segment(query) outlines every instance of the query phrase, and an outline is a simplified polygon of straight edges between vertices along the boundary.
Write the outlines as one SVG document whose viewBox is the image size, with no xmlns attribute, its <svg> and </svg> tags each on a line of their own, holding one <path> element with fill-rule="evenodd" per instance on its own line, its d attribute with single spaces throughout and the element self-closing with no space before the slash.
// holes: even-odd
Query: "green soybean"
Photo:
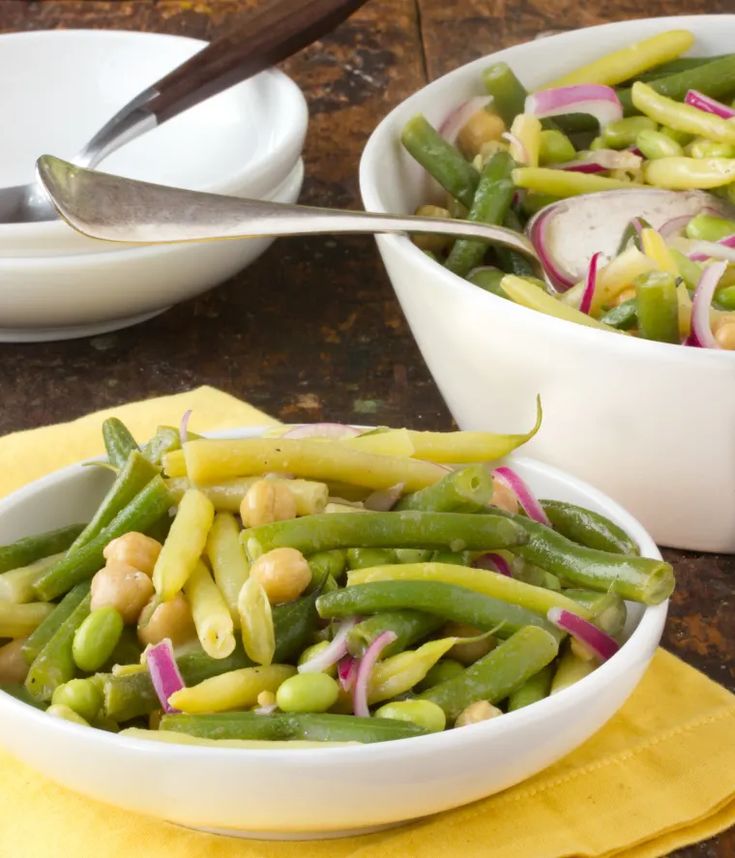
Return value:
<svg viewBox="0 0 735 858">
<path fill-rule="evenodd" d="M 715 242 L 719 241 L 724 238 L 735 235 L 735 221 L 707 214 L 699 214 L 692 218 L 687 225 L 685 229 L 686 236 L 691 239 Z"/>
<path fill-rule="evenodd" d="M 82 670 L 90 673 L 94 672 L 107 662 L 118 643 L 123 630 L 124 624 L 121 615 L 114 607 L 106 606 L 92 611 L 84 620 L 76 631 L 73 640 L 72 652 L 75 663 Z"/>
<path fill-rule="evenodd" d="M 374 548 L 351 548 L 347 550 L 347 566 L 351 570 L 381 565 L 392 564 L 397 562 L 396 553 L 390 549 Z"/>
<path fill-rule="evenodd" d="M 703 139 L 698 139 L 690 143 L 688 147 L 688 154 L 694 158 L 731 158 L 735 156 L 735 147 L 731 144 Z"/>
<path fill-rule="evenodd" d="M 638 137 L 643 131 L 655 131 L 657 127 L 655 122 L 647 117 L 642 116 L 628 117 L 609 123 L 602 132 L 601 139 L 604 148 L 623 149 L 635 144 Z"/>
<path fill-rule="evenodd" d="M 428 700 L 406 700 L 389 702 L 377 709 L 373 715 L 377 718 L 385 718 L 409 722 L 429 732 L 441 732 L 446 727 L 446 716 L 440 706 Z"/>
<path fill-rule="evenodd" d="M 574 146 L 567 136 L 559 130 L 541 130 L 540 141 L 539 162 L 542 166 L 558 164 L 574 160 L 576 156 L 576 152 Z"/>
<path fill-rule="evenodd" d="M 654 159 L 666 157 L 675 157 L 683 155 L 683 149 L 677 142 L 666 135 L 652 129 L 641 130 L 637 136 L 635 144 L 637 147 L 647 159 Z"/>
<path fill-rule="evenodd" d="M 325 673 L 316 672 L 297 674 L 286 679 L 278 688 L 276 694 L 276 702 L 281 711 L 289 713 L 316 713 L 325 712 L 335 704 L 339 695 L 339 686 L 335 679 Z"/>
<path fill-rule="evenodd" d="M 63 704 L 52 704 L 46 711 L 47 714 L 79 725 L 87 727 L 91 726 L 88 721 L 68 706 Z"/>
<path fill-rule="evenodd" d="M 417 691 L 422 691 L 446 681 L 464 673 L 465 666 L 458 661 L 451 659 L 443 659 L 438 662 L 429 670 L 424 678 L 416 687 Z"/>
<path fill-rule="evenodd" d="M 59 686 L 54 690 L 51 700 L 52 704 L 61 704 L 67 706 L 87 721 L 91 722 L 97 718 L 101 709 L 103 701 L 102 691 L 94 681 L 78 678 L 69 681 Z"/>
<path fill-rule="evenodd" d="M 735 311 L 735 285 L 724 287 L 718 290 L 715 296 L 715 302 L 722 310 L 729 311 Z"/>
</svg>

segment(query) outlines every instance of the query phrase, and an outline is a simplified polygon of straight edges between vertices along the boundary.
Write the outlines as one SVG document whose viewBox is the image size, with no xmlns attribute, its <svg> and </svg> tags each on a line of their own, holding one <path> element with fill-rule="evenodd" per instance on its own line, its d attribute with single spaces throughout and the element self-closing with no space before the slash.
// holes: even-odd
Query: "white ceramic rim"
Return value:
<svg viewBox="0 0 735 858">
<path fill-rule="evenodd" d="M 470 291 L 482 291 L 485 299 L 505 309 L 511 316 L 519 313 L 519 324 L 527 323 L 540 329 L 550 325 L 556 327 L 563 325 L 566 331 L 588 341 L 590 348 L 599 348 L 602 342 L 608 343 L 610 352 L 632 354 L 643 359 L 660 356 L 682 361 L 696 360 L 705 365 L 709 362 L 735 360 L 735 352 L 719 349 L 691 348 L 634 337 L 614 336 L 608 332 L 562 320 L 509 301 L 477 287 L 444 268 L 444 282 L 456 295 L 457 301 Z M 376 179 L 386 158 L 392 158 L 392 144 L 396 143 L 390 127 L 403 114 L 406 119 L 418 111 L 431 90 L 439 84 L 444 85 L 453 78 L 461 79 L 471 70 L 480 82 L 480 74 L 488 62 L 511 59 L 516 45 L 492 53 L 463 65 L 429 83 L 393 108 L 374 130 L 364 148 L 359 167 L 359 182 L 361 194 L 366 211 L 389 212 L 377 190 Z M 735 14 L 658 17 L 610 23 L 570 31 L 536 40 L 532 44 L 553 44 L 560 54 L 568 52 L 568 44 L 575 41 L 583 31 L 600 44 L 604 44 L 605 34 L 633 23 L 660 22 L 662 26 L 674 29 L 695 27 L 696 23 L 705 19 L 730 30 L 735 30 Z M 378 242 L 390 247 L 405 257 L 406 261 L 417 273 L 426 272 L 436 274 L 438 263 L 434 262 L 404 234 L 385 234 L 377 237 Z"/>
<path fill-rule="evenodd" d="M 386 742 L 338 747 L 277 749 L 222 748 L 160 742 L 130 737 L 93 729 L 62 720 L 50 718 L 47 714 L 0 691 L 0 700 L 4 706 L 23 707 L 26 717 L 41 729 L 56 730 L 61 738 L 69 731 L 82 731 L 91 743 L 115 743 L 118 747 L 146 751 L 163 762 L 171 753 L 193 759 L 208 754 L 239 754 L 244 763 L 251 754 L 287 765 L 300 766 L 312 756 L 328 754 L 331 759 L 358 764 L 365 755 L 382 755 L 392 764 L 410 758 L 414 747 L 429 751 L 454 742 L 460 743 L 470 729 L 479 737 L 481 732 L 487 741 L 500 741 L 508 731 L 567 709 L 570 705 L 583 706 L 585 699 L 602 691 L 607 683 L 635 668 L 640 659 L 639 654 L 660 640 L 668 608 L 668 600 L 658 605 L 645 608 L 639 621 L 630 636 L 615 655 L 582 680 L 556 694 L 522 709 L 507 713 L 503 717 L 469 725 L 459 731 L 453 729 L 428 735 Z M 648 533 L 636 519 L 606 495 L 584 482 L 556 468 L 526 457 L 512 457 L 513 462 L 529 465 L 552 478 L 572 483 L 574 487 L 609 509 L 616 520 L 640 546 L 642 555 L 660 559 L 661 555 Z M 83 467 L 80 462 L 56 471 L 19 489 L 0 501 L 0 512 L 52 485 L 63 481 Z M 258 436 L 269 427 L 249 427 L 206 433 L 209 437 L 230 438 Z M 638 646 L 630 646 L 634 640 Z"/>
<path fill-rule="evenodd" d="M 291 117 L 286 130 L 274 149 L 244 163 L 235 171 L 208 185 L 202 192 L 216 193 L 225 191 L 233 185 L 245 186 L 261 172 L 265 164 L 294 147 L 305 134 L 308 124 L 308 108 L 304 94 L 295 82 L 278 68 L 272 67 L 260 73 L 271 78 L 277 87 L 278 100 L 274 100 L 269 106 L 272 114 L 287 113 Z M 69 29 L 65 30 L 42 30 L 4 33 L 0 34 L 0 51 L 5 39 L 34 40 L 40 36 L 63 40 L 70 37 L 93 34 L 95 38 L 112 41 L 132 37 L 153 42 L 160 39 L 184 41 L 204 47 L 208 45 L 207 41 L 179 35 L 149 32 L 122 30 Z M 36 234 L 41 238 L 41 227 L 55 229 L 64 221 L 44 221 L 39 222 L 7 224 L 0 223 L 3 241 L 11 241 L 16 237 L 26 237 Z M 282 182 L 300 156 L 300 152 L 294 161 L 284 165 L 284 169 L 279 176 L 274 187 Z M 104 160 L 100 168 L 104 171 Z M 56 260 L 63 257 L 50 257 Z"/>
</svg>

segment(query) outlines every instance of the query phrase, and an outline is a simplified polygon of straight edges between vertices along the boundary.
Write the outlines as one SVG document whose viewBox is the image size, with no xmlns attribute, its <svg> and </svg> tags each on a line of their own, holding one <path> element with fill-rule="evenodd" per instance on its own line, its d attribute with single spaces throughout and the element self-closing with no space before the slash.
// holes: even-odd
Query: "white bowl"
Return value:
<svg viewBox="0 0 735 858">
<path fill-rule="evenodd" d="M 551 318 L 485 292 L 434 263 L 404 236 L 379 236 L 377 241 L 386 269 L 420 349 L 457 423 L 466 430 L 502 426 L 513 432 L 533 423 L 535 394 L 541 393 L 544 407 L 543 428 L 526 448 L 534 455 L 595 484 L 633 512 L 661 544 L 695 550 L 735 552 L 735 354 L 688 348 L 612 335 Z M 492 62 L 506 61 L 530 89 L 602 54 L 669 28 L 689 28 L 696 36 L 694 53 L 708 55 L 730 51 L 735 15 L 711 15 L 634 20 L 565 33 L 503 50 L 453 71 L 404 101 L 381 122 L 366 145 L 360 167 L 360 185 L 365 208 L 376 211 L 411 212 L 423 201 L 428 185 L 420 167 L 402 150 L 398 137 L 406 120 L 421 111 L 435 124 L 463 99 L 482 92 L 481 72 Z"/>
<path fill-rule="evenodd" d="M 128 248 L 111 252 L 51 257 L 0 258 L 0 342 L 29 342 L 66 339 L 97 334 L 135 324 L 156 315 L 174 304 L 195 296 L 232 276 L 252 262 L 267 249 L 274 239 L 259 238 L 215 242 Z M 286 203 L 296 202 L 303 182 L 303 162 L 299 159 L 282 184 L 264 198 Z"/>
<path fill-rule="evenodd" d="M 188 826 L 244 836 L 290 838 L 347 835 L 428 815 L 493 794 L 533 775 L 580 745 L 614 714 L 638 683 L 655 651 L 663 629 L 667 604 L 647 608 L 630 604 L 626 642 L 612 659 L 574 686 L 529 707 L 483 723 L 414 739 L 370 745 L 296 750 L 255 750 L 163 745 L 86 728 L 55 719 L 0 692 L 0 741 L 16 756 L 54 780 L 89 797 Z M 0 544 L 29 533 L 86 519 L 91 514 L 111 479 L 106 471 L 75 465 L 38 480 L 0 502 Z M 548 466 L 526 459 L 515 459 L 515 467 L 539 494 L 585 505 L 616 521 L 638 542 L 644 555 L 659 557 L 657 548 L 642 526 L 616 504 L 591 487 Z M 257 434 L 257 430 L 243 430 L 241 436 Z"/>
</svg>

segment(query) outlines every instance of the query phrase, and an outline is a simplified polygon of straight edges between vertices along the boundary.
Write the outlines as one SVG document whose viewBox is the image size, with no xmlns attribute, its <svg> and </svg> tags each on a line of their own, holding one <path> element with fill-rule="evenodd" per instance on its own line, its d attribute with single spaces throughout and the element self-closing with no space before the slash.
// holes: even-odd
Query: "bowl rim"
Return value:
<svg viewBox="0 0 735 858">
<path fill-rule="evenodd" d="M 484 742 L 501 741 L 504 735 L 552 716 L 582 706 L 606 685 L 634 669 L 642 653 L 657 647 L 663 630 L 669 604 L 667 600 L 655 606 L 644 606 L 639 620 L 628 638 L 615 655 L 577 683 L 528 707 L 506 713 L 502 717 L 470 725 L 460 730 L 453 729 L 431 734 L 386 742 L 309 748 L 227 748 L 160 742 L 111 733 L 56 719 L 0 690 L 0 718 L 5 707 L 15 709 L 18 715 L 32 719 L 35 728 L 58 731 L 59 736 L 84 737 L 91 742 L 102 742 L 121 751 L 146 752 L 164 758 L 173 756 L 186 759 L 201 759 L 213 754 L 219 760 L 223 754 L 233 760 L 246 761 L 251 754 L 257 754 L 259 761 L 276 761 L 287 766 L 299 766 L 305 759 L 312 762 L 325 756 L 325 763 L 358 763 L 366 754 L 387 756 L 394 761 L 398 758 L 408 758 L 422 751 L 449 752 L 455 744 L 476 740 Z M 661 554 L 647 531 L 631 514 L 602 492 L 562 470 L 525 456 L 510 456 L 509 461 L 560 482 L 603 506 L 608 514 L 626 530 L 641 548 L 641 555 L 661 559 Z M 0 517 L 18 502 L 27 501 L 50 486 L 60 484 L 79 476 L 86 470 L 83 462 L 77 462 L 42 477 L 0 499 Z M 207 438 L 239 438 L 256 437 L 271 427 L 243 427 L 204 433 Z"/>
<path fill-rule="evenodd" d="M 290 149 L 298 149 L 295 161 L 285 163 L 273 185 L 263 192 L 262 196 L 272 193 L 286 178 L 300 157 L 307 128 L 309 117 L 305 95 L 296 82 L 278 67 L 272 66 L 258 74 L 227 89 L 233 89 L 259 77 L 266 81 L 274 96 L 268 100 L 268 116 L 289 116 L 288 123 L 283 123 L 285 132 L 274 143 L 273 147 L 242 163 L 224 177 L 208 184 L 200 190 L 207 193 L 232 193 L 232 188 L 250 184 L 262 171 L 266 164 L 274 160 L 283 160 Z M 61 41 L 79 39 L 110 41 L 176 41 L 199 45 L 201 50 L 210 43 L 206 40 L 174 34 L 120 29 L 106 29 L 77 28 L 65 30 L 41 30 L 0 33 L 0 52 L 6 39 L 34 41 L 49 39 Z M 58 232 L 60 226 L 67 226 L 62 219 L 51 221 L 0 223 L 0 236 L 5 243 L 17 239 L 41 239 L 50 232 Z M 104 171 L 104 160 L 100 168 Z"/>
<path fill-rule="evenodd" d="M 384 117 L 372 132 L 363 150 L 359 164 L 359 187 L 366 210 L 388 214 L 377 184 L 385 159 L 394 159 L 396 138 L 392 126 L 421 110 L 421 105 L 430 100 L 432 91 L 445 87 L 451 79 L 460 80 L 472 76 L 480 81 L 480 72 L 487 63 L 501 59 L 512 63 L 512 52 L 522 47 L 556 44 L 562 53 L 566 43 L 576 42 L 582 35 L 599 42 L 612 30 L 633 29 L 639 25 L 657 23 L 673 28 L 692 29 L 696 40 L 698 26 L 713 30 L 735 26 L 735 14 L 723 13 L 716 15 L 696 15 L 662 16 L 612 22 L 567 31 L 503 48 L 459 66 L 430 82 L 400 102 Z M 664 357 L 670 360 L 719 362 L 719 367 L 735 358 L 735 353 L 723 349 L 683 348 L 678 344 L 664 343 L 621 335 L 614 337 L 610 332 L 580 325 L 539 312 L 480 289 L 428 257 L 404 234 L 383 234 L 376 237 L 377 243 L 397 253 L 412 267 L 426 273 L 429 281 L 439 283 L 438 270 L 443 271 L 442 285 L 432 287 L 452 289 L 458 300 L 474 292 L 478 300 L 488 302 L 493 312 L 507 314 L 521 325 L 525 322 L 543 328 L 550 327 L 561 333 L 589 341 L 591 347 L 600 347 L 600 343 L 607 342 L 611 351 L 626 350 L 633 358 Z"/>
</svg>

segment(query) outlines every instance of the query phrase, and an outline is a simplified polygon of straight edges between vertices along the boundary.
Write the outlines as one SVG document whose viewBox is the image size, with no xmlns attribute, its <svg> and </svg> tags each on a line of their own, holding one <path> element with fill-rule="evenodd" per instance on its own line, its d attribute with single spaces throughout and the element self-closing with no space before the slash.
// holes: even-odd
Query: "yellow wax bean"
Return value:
<svg viewBox="0 0 735 858">
<path fill-rule="evenodd" d="M 187 471 L 186 462 L 183 450 L 176 450 L 166 453 L 162 458 L 163 467 L 166 475 L 173 478 L 187 476 Z"/>
<path fill-rule="evenodd" d="M 655 264 L 659 270 L 678 276 L 678 267 L 668 248 L 667 244 L 661 235 L 657 230 L 650 228 L 644 228 L 641 232 L 641 242 L 643 251 Z"/>
<path fill-rule="evenodd" d="M 403 482 L 406 491 L 413 491 L 431 485 L 447 474 L 442 466 L 418 460 L 366 453 L 339 442 L 307 439 L 303 440 L 259 438 L 237 440 L 196 440 L 185 445 L 186 468 L 190 478 L 197 483 L 213 482 L 238 476 L 277 472 L 286 472 L 310 479 L 346 482 L 374 489 L 384 489 Z"/>
<path fill-rule="evenodd" d="M 156 591 L 164 601 L 172 599 L 181 589 L 193 571 L 204 549 L 208 533 L 214 519 L 214 509 L 212 503 L 206 496 L 196 489 L 189 489 L 184 494 L 179 505 L 178 510 L 154 567 L 152 577 Z"/>
<path fill-rule="evenodd" d="M 239 628 L 240 623 L 238 607 L 238 599 L 241 589 L 249 574 L 249 566 L 239 538 L 240 527 L 234 515 L 227 512 L 218 512 L 215 517 L 207 539 L 206 552 L 213 570 L 215 581 L 224 599 L 235 627 Z"/>
<path fill-rule="evenodd" d="M 529 114 L 519 114 L 514 119 L 510 130 L 511 134 L 521 143 L 522 149 L 512 140 L 510 147 L 510 154 L 516 161 L 528 167 L 538 167 L 541 144 L 541 135 L 542 125 L 538 118 Z"/>
<path fill-rule="evenodd" d="M 33 602 L 26 604 L 17 604 L 12 602 L 0 600 L 0 638 L 18 638 L 27 636 L 38 627 L 43 620 L 51 613 L 55 606 L 51 603 Z"/>
<path fill-rule="evenodd" d="M 658 93 L 650 86 L 638 81 L 632 86 L 631 95 L 634 106 L 644 114 L 655 121 L 674 130 L 692 134 L 722 143 L 735 143 L 735 123 L 682 102 L 677 102 Z"/>
<path fill-rule="evenodd" d="M 735 182 L 735 159 L 723 158 L 706 158 L 700 159 L 684 157 L 668 157 L 645 162 L 643 170 L 646 181 L 653 186 L 672 190 L 705 189 L 720 187 Z M 735 134 L 735 122 L 732 130 Z"/>
<path fill-rule="evenodd" d="M 655 269 L 656 265 L 650 258 L 632 246 L 613 259 L 599 272 L 595 291 L 592 299 L 590 313 L 596 315 L 607 305 L 624 289 L 631 286 L 636 277 Z"/>
<path fill-rule="evenodd" d="M 521 278 L 514 275 L 507 275 L 501 279 L 501 287 L 513 301 L 524 306 L 554 317 L 586 326 L 609 331 L 615 331 L 615 329 L 600 322 L 591 316 L 563 303 L 536 286 Z"/>
<path fill-rule="evenodd" d="M 612 86 L 627 80 L 633 79 L 644 71 L 674 59 L 688 50 L 693 45 L 694 39 L 692 33 L 686 30 L 669 30 L 630 45 L 606 55 L 563 76 L 545 85 L 543 89 L 580 84 L 604 84 Z"/>
<path fill-rule="evenodd" d="M 586 618 L 590 616 L 588 610 L 560 592 L 532 585 L 489 570 L 467 567 L 453 564 L 428 562 L 424 563 L 385 565 L 353 570 L 348 573 L 348 586 L 381 581 L 403 581 L 407 580 L 434 581 L 451 584 L 510 603 L 519 605 L 545 616 L 550 607 L 558 607 Z"/>
<path fill-rule="evenodd" d="M 49 568 L 64 556 L 64 551 L 38 560 L 26 566 L 12 569 L 0 574 L 0 600 L 5 600 L 19 604 L 33 601 L 37 598 L 33 585 L 45 569 Z"/>
<path fill-rule="evenodd" d="M 341 747 L 362 744 L 358 742 L 313 742 L 306 740 L 223 740 L 207 739 L 173 731 L 153 730 L 138 728 L 127 728 L 120 731 L 120 735 L 124 735 L 130 738 L 173 744 L 195 745 L 216 748 L 235 748 L 255 750 L 270 750 L 278 749 L 291 751 L 295 749 L 309 749 L 331 747 Z"/>
<path fill-rule="evenodd" d="M 189 714 L 211 713 L 252 707 L 256 705 L 259 694 L 265 691 L 275 692 L 284 680 L 296 674 L 296 670 L 292 665 L 274 665 L 245 668 L 232 671 L 206 679 L 194 686 L 183 688 L 172 695 L 169 701 L 173 707 Z"/>
<path fill-rule="evenodd" d="M 270 665 L 275 651 L 275 634 L 270 603 L 264 588 L 256 578 L 248 578 L 240 592 L 238 602 L 238 607 L 243 644 L 246 654 L 256 663 L 262 665 Z"/>
<path fill-rule="evenodd" d="M 371 674 L 368 686 L 368 702 L 372 704 L 393 698 L 408 691 L 424 678 L 430 669 L 461 639 L 457 637 L 451 637 L 428 642 L 417 649 L 405 651 L 376 663 Z"/>
<path fill-rule="evenodd" d="M 226 658 L 235 649 L 234 626 L 228 605 L 204 563 L 199 560 L 183 587 L 191 608 L 192 615 L 198 638 L 206 654 L 215 659 Z"/>
<path fill-rule="evenodd" d="M 513 170 L 512 179 L 516 187 L 526 189 L 560 198 L 583 194 L 636 187 L 643 187 L 639 183 L 604 177 L 594 174 L 589 174 L 543 167 L 523 167 Z"/>
<path fill-rule="evenodd" d="M 385 431 L 370 433 L 350 438 L 342 439 L 339 443 L 359 450 L 363 452 L 388 456 L 411 457 L 414 453 L 409 431 L 403 427 L 402 429 L 390 429 Z"/>
<path fill-rule="evenodd" d="M 542 416 L 541 401 L 537 398 L 537 414 L 534 426 L 525 434 L 500 434 L 470 431 L 446 432 L 412 431 L 411 436 L 415 449 L 414 457 L 442 463 L 469 463 L 493 461 L 503 457 L 533 437 L 541 426 Z"/>
</svg>

